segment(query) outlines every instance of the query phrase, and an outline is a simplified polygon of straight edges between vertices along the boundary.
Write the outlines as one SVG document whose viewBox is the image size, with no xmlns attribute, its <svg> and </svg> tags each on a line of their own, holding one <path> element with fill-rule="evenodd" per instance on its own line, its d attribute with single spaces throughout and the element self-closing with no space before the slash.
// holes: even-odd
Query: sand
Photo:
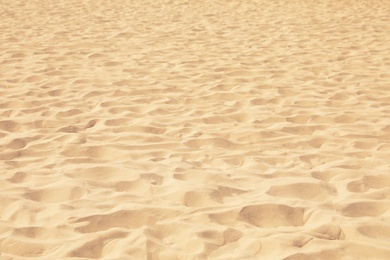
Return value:
<svg viewBox="0 0 390 260">
<path fill-rule="evenodd" d="M 13 259 L 119 259 L 286 259 L 390 259 L 390 1 L 304 0 L 241 0 L 148 0 L 137 1 L 113 0 L 0 0 L 0 260 Z"/>
</svg>

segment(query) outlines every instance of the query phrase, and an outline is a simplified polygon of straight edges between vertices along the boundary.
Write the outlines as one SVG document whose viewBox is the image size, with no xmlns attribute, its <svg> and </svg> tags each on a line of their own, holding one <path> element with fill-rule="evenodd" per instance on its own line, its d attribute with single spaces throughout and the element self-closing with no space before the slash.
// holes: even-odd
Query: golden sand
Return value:
<svg viewBox="0 0 390 260">
<path fill-rule="evenodd" d="M 272 259 L 390 259 L 390 2 L 361 0 L 255 0 L 148 0 L 0 0 L 0 259 L 103 259 L 110 260 L 119 259 Z"/>
</svg>

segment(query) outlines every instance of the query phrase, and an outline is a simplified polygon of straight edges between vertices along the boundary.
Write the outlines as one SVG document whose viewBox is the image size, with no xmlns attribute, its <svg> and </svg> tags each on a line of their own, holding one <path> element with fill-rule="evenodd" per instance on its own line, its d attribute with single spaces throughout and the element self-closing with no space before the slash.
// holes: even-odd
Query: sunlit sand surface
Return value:
<svg viewBox="0 0 390 260">
<path fill-rule="evenodd" d="M 249 1 L 227 0 L 130 1 L 120 0 L 0 0 L 0 260 L 11 259 L 104 259 L 108 260 L 139 259 L 286 259 L 390 259 L 390 1 L 303 0 Z"/>
</svg>

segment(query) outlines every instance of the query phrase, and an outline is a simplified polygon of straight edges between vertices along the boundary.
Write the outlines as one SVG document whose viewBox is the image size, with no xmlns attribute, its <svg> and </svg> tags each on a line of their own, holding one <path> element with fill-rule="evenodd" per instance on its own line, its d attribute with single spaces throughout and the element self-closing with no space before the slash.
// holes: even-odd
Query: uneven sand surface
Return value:
<svg viewBox="0 0 390 260">
<path fill-rule="evenodd" d="M 390 259 L 390 1 L 346 0 L 240 0 L 130 0 L 0 0 L 0 259 L 48 259 L 135 259 L 290 259 Z"/>
</svg>

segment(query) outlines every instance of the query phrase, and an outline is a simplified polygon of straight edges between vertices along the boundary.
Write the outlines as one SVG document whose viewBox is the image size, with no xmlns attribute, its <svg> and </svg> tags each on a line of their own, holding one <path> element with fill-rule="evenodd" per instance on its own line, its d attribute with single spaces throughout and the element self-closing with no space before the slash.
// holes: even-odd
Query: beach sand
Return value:
<svg viewBox="0 0 390 260">
<path fill-rule="evenodd" d="M 13 259 L 119 259 L 287 259 L 390 259 L 390 2 L 361 0 L 277 0 L 273 1 L 203 0 L 103 0 L 0 0 L 0 260 Z"/>
</svg>

